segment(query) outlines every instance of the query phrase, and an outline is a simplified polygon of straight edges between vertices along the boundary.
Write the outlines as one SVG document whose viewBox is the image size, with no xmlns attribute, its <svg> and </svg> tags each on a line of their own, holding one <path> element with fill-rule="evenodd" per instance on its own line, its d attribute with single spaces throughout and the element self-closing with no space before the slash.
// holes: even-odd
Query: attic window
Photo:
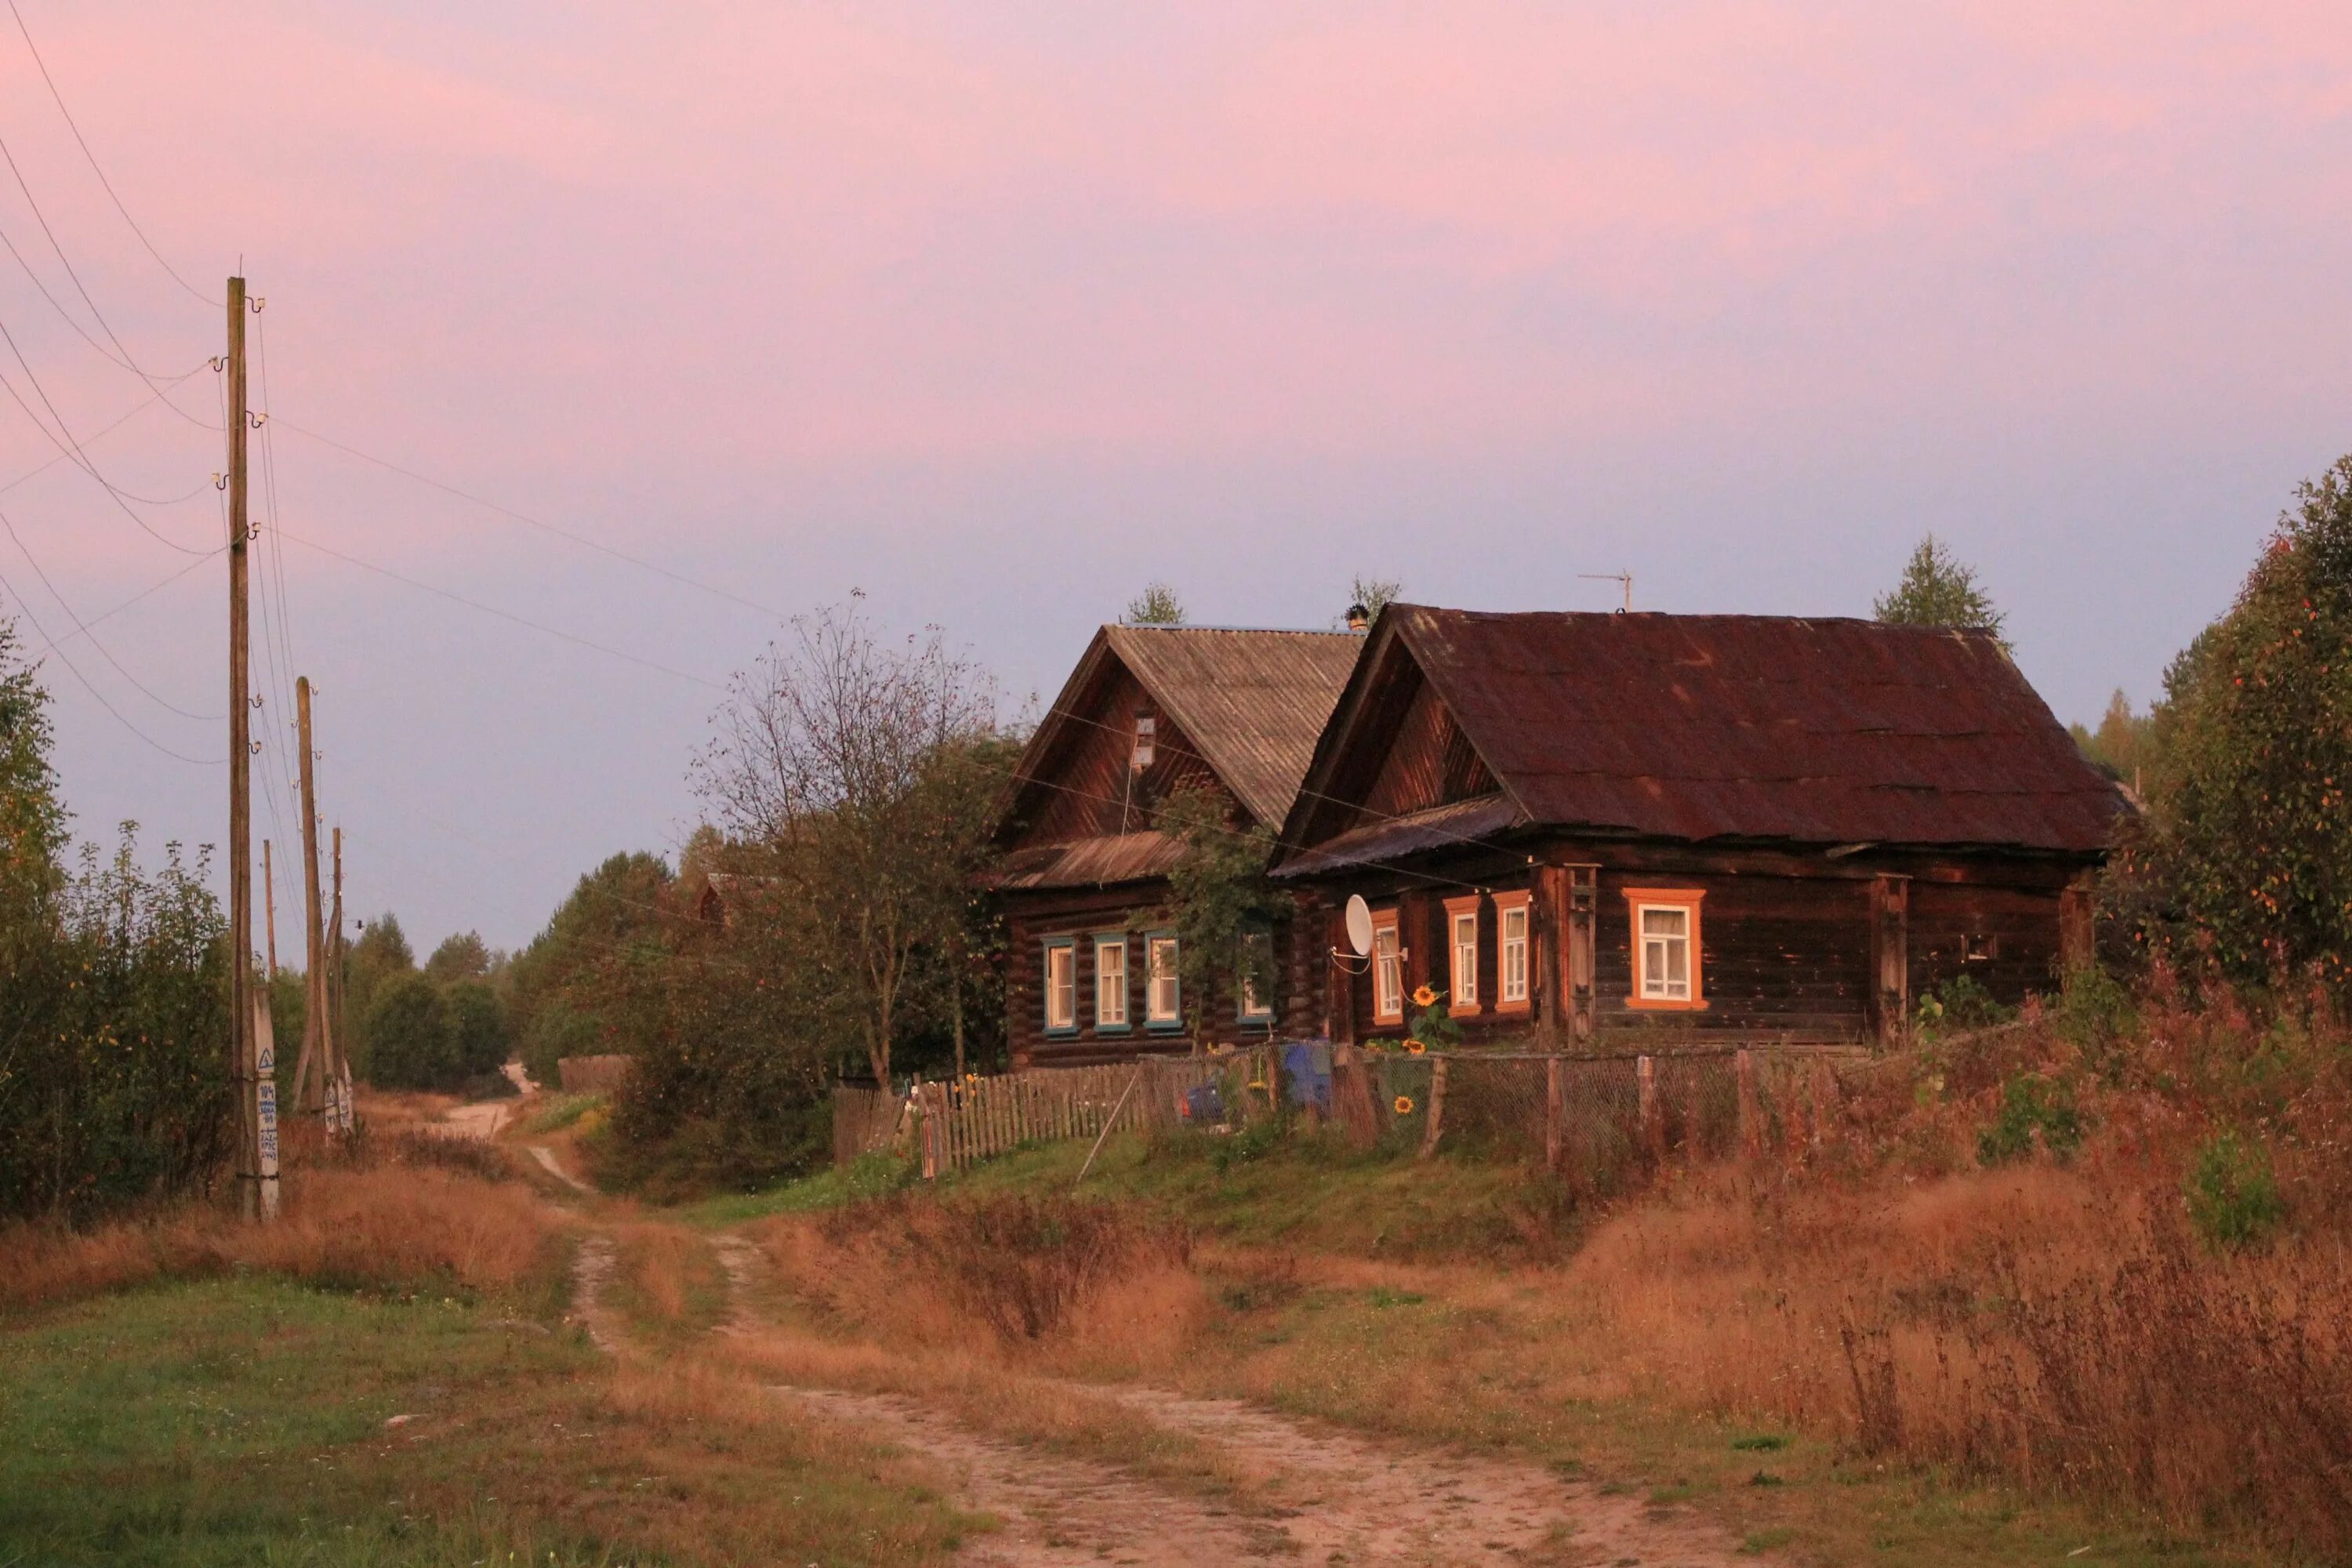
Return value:
<svg viewBox="0 0 2352 1568">
<path fill-rule="evenodd" d="M 1134 771 L 1141 773 L 1153 765 L 1156 754 L 1156 717 L 1147 714 L 1138 714 L 1135 722 L 1135 737 L 1132 763 Z"/>
</svg>

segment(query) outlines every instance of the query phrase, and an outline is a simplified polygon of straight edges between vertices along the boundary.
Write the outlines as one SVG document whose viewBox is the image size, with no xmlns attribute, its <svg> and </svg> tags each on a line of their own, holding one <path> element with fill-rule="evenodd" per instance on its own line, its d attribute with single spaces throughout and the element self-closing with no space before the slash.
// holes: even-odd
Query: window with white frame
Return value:
<svg viewBox="0 0 2352 1568">
<path fill-rule="evenodd" d="M 1529 905 L 1525 896 L 1507 904 L 1498 900 L 1498 1007 L 1527 1006 L 1530 999 Z"/>
<path fill-rule="evenodd" d="M 1095 938 L 1096 1026 L 1105 1029 L 1126 1029 L 1129 1023 L 1129 998 L 1127 939 L 1124 932 Z"/>
<path fill-rule="evenodd" d="M 1479 959 L 1480 936 L 1479 897 L 1474 894 L 1466 898 L 1448 900 L 1444 905 L 1448 935 L 1450 1012 L 1457 1016 L 1475 1013 L 1480 1009 Z"/>
<path fill-rule="evenodd" d="M 1147 1026 L 1170 1028 L 1181 1023 L 1181 991 L 1178 969 L 1178 940 L 1173 933 L 1154 933 L 1146 939 L 1147 975 Z"/>
<path fill-rule="evenodd" d="M 1631 915 L 1634 966 L 1633 1006 L 1702 1007 L 1700 918 L 1701 893 L 1690 889 L 1627 889 Z"/>
<path fill-rule="evenodd" d="M 1075 942 L 1063 939 L 1047 942 L 1045 952 L 1045 1010 L 1046 1028 L 1051 1031 L 1074 1031 L 1076 1026 L 1076 972 Z"/>
<path fill-rule="evenodd" d="M 1272 962 L 1272 932 L 1262 930 L 1246 931 L 1242 936 L 1241 973 L 1239 1014 L 1244 1022 L 1263 1022 L 1273 1018 L 1274 1008 L 1270 994 L 1262 994 L 1256 975 L 1265 976 L 1269 992 L 1273 983 Z"/>
<path fill-rule="evenodd" d="M 1372 964 L 1374 985 L 1374 1021 L 1378 1024 L 1402 1024 L 1403 1016 L 1402 959 L 1396 912 L 1392 910 L 1375 915 Z"/>
</svg>

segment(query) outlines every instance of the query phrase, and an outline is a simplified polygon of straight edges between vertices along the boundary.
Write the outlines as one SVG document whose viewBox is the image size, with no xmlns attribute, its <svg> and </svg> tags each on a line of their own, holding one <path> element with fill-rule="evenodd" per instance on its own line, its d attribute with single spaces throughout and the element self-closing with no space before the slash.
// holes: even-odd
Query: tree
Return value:
<svg viewBox="0 0 2352 1568">
<path fill-rule="evenodd" d="M 758 858 L 773 890 L 761 906 L 790 939 L 802 1026 L 814 1037 L 862 1051 L 877 1080 L 888 1082 L 894 1050 L 917 1024 L 926 966 L 944 962 L 967 916 L 969 886 L 985 854 L 987 826 L 1002 772 L 994 763 L 994 689 L 977 668 L 950 653 L 937 630 L 886 646 L 852 605 L 794 619 L 791 637 L 730 682 L 730 696 L 713 720 L 719 735 L 696 763 L 697 785 L 719 825 Z"/>
<path fill-rule="evenodd" d="M 2113 778 L 2141 788 L 2141 770 L 2149 762 L 2149 738 L 2153 724 L 2153 715 L 2135 714 L 2126 692 L 2116 689 L 2095 731 L 2076 721 L 2068 730 L 2084 757 Z"/>
<path fill-rule="evenodd" d="M 344 957 L 345 1008 L 352 1037 L 345 1044 L 354 1073 L 370 1077 L 370 1022 L 376 995 L 391 980 L 415 973 L 415 958 L 395 915 L 388 911 L 363 924 L 360 937 L 348 947 Z"/>
<path fill-rule="evenodd" d="M 1128 605 L 1123 618 L 1129 625 L 1179 626 L 1186 621 L 1185 609 L 1172 588 L 1164 583 L 1155 580 Z"/>
<path fill-rule="evenodd" d="M 371 1081 L 383 1088 L 427 1089 L 448 1088 L 464 1076 L 456 1053 L 440 990 L 420 974 L 411 973 L 392 977 L 378 992 L 366 1016 L 366 1035 L 370 1044 L 369 1077 Z"/>
<path fill-rule="evenodd" d="M 1402 591 L 1402 581 L 1367 576 L 1360 572 L 1352 576 L 1349 590 L 1349 603 L 1351 606 L 1360 605 L 1365 610 L 1368 622 L 1377 620 L 1382 609 L 1400 596 Z"/>
<path fill-rule="evenodd" d="M 2147 772 L 2152 816 L 2146 850 L 2126 869 L 2151 872 L 2163 894 L 2226 971 L 2246 981 L 2310 972 L 2340 992 L 2352 981 L 2352 831 L 2347 831 L 2347 788 L 2352 788 L 2352 456 L 2297 489 L 2298 507 L 2285 513 L 2231 609 L 2174 661 L 2152 730 L 2155 754 Z"/>
<path fill-rule="evenodd" d="M 1874 601 L 1874 617 L 1883 623 L 1980 629 L 1993 635 L 2006 652 L 2010 646 L 2000 636 L 2005 619 L 1978 582 L 1973 569 L 1957 559 L 1932 532 L 1922 539 L 1913 553 L 1895 589 Z"/>
<path fill-rule="evenodd" d="M 688 916 L 671 906 L 675 878 L 660 857 L 642 851 L 614 855 L 580 879 L 544 928 L 509 966 L 509 1029 L 529 1071 L 540 1083 L 555 1083 L 562 1057 L 635 1053 L 652 1029 L 641 990 L 629 978 L 631 972 L 667 962 L 669 948 L 665 927 Z"/>
<path fill-rule="evenodd" d="M 469 931 L 446 937 L 434 951 L 423 968 L 428 978 L 443 984 L 463 978 L 480 978 L 489 974 L 493 966 L 492 954 L 478 932 Z"/>
<path fill-rule="evenodd" d="M 448 984 L 443 992 L 443 1003 L 450 1040 L 449 1053 L 461 1077 L 470 1078 L 499 1072 L 511 1052 L 505 1012 L 488 984 L 469 977 Z"/>
<path fill-rule="evenodd" d="M 1272 932 L 1283 903 L 1266 874 L 1275 844 L 1273 833 L 1260 826 L 1242 826 L 1223 796 L 1213 788 L 1196 787 L 1175 790 L 1162 800 L 1155 816 L 1158 827 L 1181 842 L 1181 856 L 1169 873 L 1170 898 L 1166 917 L 1177 934 L 1180 992 L 1188 1001 L 1196 1042 L 1205 1037 L 1213 1016 L 1240 1002 L 1246 988 L 1260 996 L 1271 996 L 1276 980 Z"/>
</svg>

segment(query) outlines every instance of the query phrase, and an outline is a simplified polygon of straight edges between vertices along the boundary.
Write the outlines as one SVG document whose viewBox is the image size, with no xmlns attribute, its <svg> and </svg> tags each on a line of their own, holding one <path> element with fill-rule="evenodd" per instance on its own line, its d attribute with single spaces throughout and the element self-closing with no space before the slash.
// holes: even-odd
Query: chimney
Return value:
<svg viewBox="0 0 2352 1568">
<path fill-rule="evenodd" d="M 1360 634 L 1369 630 L 1370 613 L 1362 604 L 1353 604 L 1348 609 L 1346 615 L 1347 626 L 1349 631 Z"/>
</svg>

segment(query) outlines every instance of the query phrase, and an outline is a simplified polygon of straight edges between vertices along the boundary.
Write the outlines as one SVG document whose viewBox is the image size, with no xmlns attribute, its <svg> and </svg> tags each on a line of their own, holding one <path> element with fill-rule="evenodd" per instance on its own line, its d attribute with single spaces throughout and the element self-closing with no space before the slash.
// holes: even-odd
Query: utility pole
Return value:
<svg viewBox="0 0 2352 1568">
<path fill-rule="evenodd" d="M 263 861 L 267 942 L 267 960 L 266 979 L 274 984 L 278 965 L 275 944 L 274 899 L 274 879 L 271 840 L 265 839 L 263 845 Z"/>
<path fill-rule="evenodd" d="M 344 1014 L 344 926 L 343 922 L 341 831 L 339 825 L 333 829 L 333 868 L 332 927 L 326 989 L 329 1001 L 327 1015 L 337 1102 L 334 1122 L 340 1132 L 350 1133 L 353 1125 L 351 1077 L 346 1056 L 347 1038 Z"/>
<path fill-rule="evenodd" d="M 265 1153 L 274 1154 L 274 1085 L 265 1093 L 253 1006 L 250 889 L 250 710 L 249 707 L 247 380 L 245 343 L 247 304 L 245 279 L 233 276 L 226 280 L 226 386 L 230 537 L 227 542 L 229 574 L 230 972 L 231 1048 L 237 1117 L 236 1163 L 241 1211 L 249 1218 L 262 1218 Z"/>
<path fill-rule="evenodd" d="M 310 688 L 307 676 L 299 676 L 296 682 L 297 723 L 299 750 L 299 809 L 301 813 L 306 917 L 306 1017 L 302 1051 L 303 1068 L 298 1071 L 298 1082 L 303 1086 L 301 1108 L 307 1111 L 324 1111 L 331 1096 L 328 1088 L 333 1073 L 332 1055 L 326 1043 L 325 948 L 320 886 Z M 314 1082 L 308 1070 L 314 1062 L 319 1070 Z"/>
</svg>

